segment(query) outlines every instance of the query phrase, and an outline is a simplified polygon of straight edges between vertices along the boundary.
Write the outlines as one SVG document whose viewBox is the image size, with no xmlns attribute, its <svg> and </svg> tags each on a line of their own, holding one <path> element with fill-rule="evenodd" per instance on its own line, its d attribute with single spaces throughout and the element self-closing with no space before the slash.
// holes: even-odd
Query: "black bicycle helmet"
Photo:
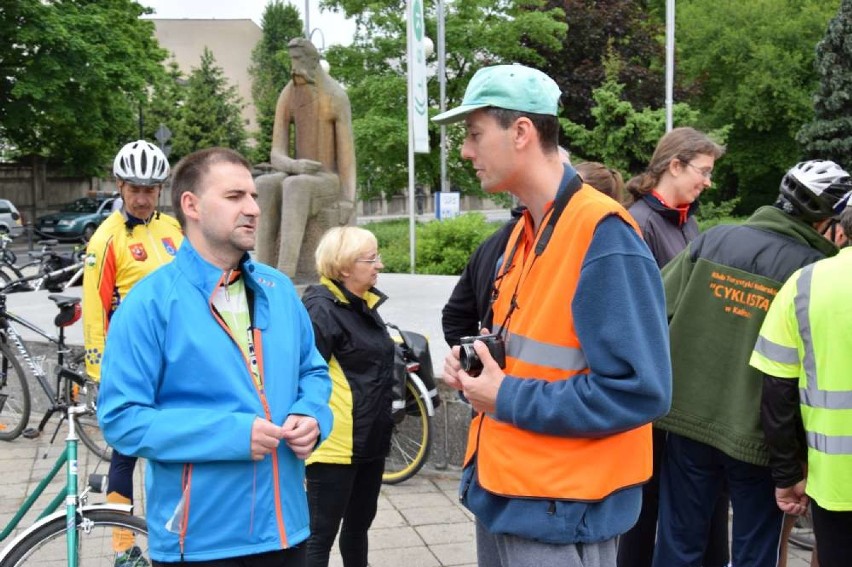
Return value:
<svg viewBox="0 0 852 567">
<path fill-rule="evenodd" d="M 817 222 L 836 215 L 834 207 L 852 188 L 852 182 L 848 173 L 833 161 L 823 160 L 813 160 L 798 163 L 787 172 L 781 181 L 779 199 L 783 210 L 810 223 Z"/>
<path fill-rule="evenodd" d="M 138 140 L 124 145 L 114 159 L 113 173 L 117 178 L 128 182 L 134 185 L 144 186 L 148 187 L 162 184 L 171 172 L 167 158 L 159 148 L 144 140 Z"/>
</svg>

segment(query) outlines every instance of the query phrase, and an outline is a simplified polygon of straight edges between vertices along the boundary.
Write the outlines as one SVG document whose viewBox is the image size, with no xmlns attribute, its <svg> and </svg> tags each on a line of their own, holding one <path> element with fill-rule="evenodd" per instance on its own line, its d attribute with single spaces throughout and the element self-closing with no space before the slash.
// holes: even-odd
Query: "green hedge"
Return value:
<svg viewBox="0 0 852 567">
<path fill-rule="evenodd" d="M 415 227 L 416 241 L 416 274 L 459 275 L 472 253 L 480 243 L 501 226 L 503 222 L 489 222 L 482 213 L 472 212 L 444 221 L 417 222 Z M 410 273 L 409 252 L 409 222 L 407 218 L 369 223 L 362 226 L 376 235 L 387 273 Z M 730 216 L 737 203 L 735 199 L 720 204 L 702 203 L 698 215 L 699 228 L 702 232 L 720 223 L 742 223 L 746 218 Z"/>
<path fill-rule="evenodd" d="M 417 223 L 415 229 L 416 251 L 416 273 L 423 274 L 456 275 L 460 274 L 472 252 L 503 223 L 499 222 L 488 222 L 485 216 L 480 213 L 468 213 L 448 220 Z M 409 221 L 405 219 L 367 223 L 363 227 L 376 235 L 386 272 L 397 273 L 408 273 L 410 269 L 409 246 Z"/>
</svg>

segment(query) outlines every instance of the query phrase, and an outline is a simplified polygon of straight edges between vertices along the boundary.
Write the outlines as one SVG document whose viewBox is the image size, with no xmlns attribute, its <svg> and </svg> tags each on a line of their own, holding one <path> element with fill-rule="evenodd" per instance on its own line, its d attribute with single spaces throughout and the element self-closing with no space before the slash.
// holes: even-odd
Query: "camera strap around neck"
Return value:
<svg viewBox="0 0 852 567">
<path fill-rule="evenodd" d="M 549 243 L 556 225 L 571 199 L 582 186 L 582 179 L 572 166 L 565 164 L 563 176 L 553 204 L 547 215 L 547 221 L 539 227 L 532 262 L 527 273 L 532 269 L 532 265 L 545 251 Z M 523 227 L 519 232 L 507 257 L 503 264 L 500 274 L 495 278 L 487 311 L 483 321 L 487 320 L 499 295 L 502 279 L 513 267 L 513 263 L 518 249 L 524 238 L 524 232 Z M 513 313 L 517 306 L 517 295 L 524 278 L 522 274 L 516 283 L 511 300 L 509 310 L 499 328 L 498 333 L 503 336 Z"/>
</svg>

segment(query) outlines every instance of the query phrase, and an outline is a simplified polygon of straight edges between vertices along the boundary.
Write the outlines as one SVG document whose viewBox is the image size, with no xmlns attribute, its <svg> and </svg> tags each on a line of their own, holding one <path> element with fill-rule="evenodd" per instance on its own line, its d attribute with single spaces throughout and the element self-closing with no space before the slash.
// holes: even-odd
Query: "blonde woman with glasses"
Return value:
<svg viewBox="0 0 852 567">
<path fill-rule="evenodd" d="M 383 265 L 373 233 L 358 227 L 334 227 L 322 237 L 316 251 L 316 265 L 321 283 L 307 287 L 302 298 L 312 321 L 317 348 L 328 363 L 332 382 L 331 406 L 334 416 L 334 425 L 330 436 L 307 460 L 306 474 L 312 533 L 307 543 L 307 567 L 326 567 L 334 540 L 340 530 L 339 546 L 345 567 L 366 567 L 368 555 L 368 531 L 375 516 L 386 456 L 389 449 L 393 424 L 391 412 L 394 365 L 394 344 L 377 309 L 387 298 L 375 286 Z"/>
</svg>

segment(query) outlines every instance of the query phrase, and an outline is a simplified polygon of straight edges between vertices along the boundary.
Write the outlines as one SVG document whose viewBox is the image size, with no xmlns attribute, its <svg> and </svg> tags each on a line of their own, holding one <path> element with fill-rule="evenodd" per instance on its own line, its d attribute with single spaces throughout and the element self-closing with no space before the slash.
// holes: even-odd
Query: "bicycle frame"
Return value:
<svg viewBox="0 0 852 567">
<path fill-rule="evenodd" d="M 63 291 L 83 276 L 84 266 L 84 262 L 80 261 L 48 273 L 43 272 L 34 277 L 30 278 L 34 290 L 40 290 L 47 280 L 55 278 L 71 273 L 72 274 L 69 280 L 60 284 Z"/>
<path fill-rule="evenodd" d="M 83 516 L 89 511 L 107 509 L 130 514 L 133 506 L 129 504 L 103 504 L 86 506 L 89 489 L 85 489 L 82 494 L 78 494 L 78 437 L 76 431 L 75 420 L 71 417 L 76 414 L 83 414 L 89 411 L 84 404 L 68 407 L 68 418 L 69 428 L 64 452 L 60 454 L 51 470 L 22 505 L 0 534 L 0 541 L 4 540 L 18 525 L 22 519 L 30 510 L 62 468 L 66 467 L 66 486 L 47 506 L 33 525 L 22 532 L 0 552 L 0 566 L 8 554 L 18 543 L 43 525 L 65 515 L 67 527 L 76 526 L 78 513 Z M 77 567 L 77 529 L 66 529 L 68 567 Z M 64 499 L 66 503 L 65 511 L 58 510 L 59 506 Z"/>
<path fill-rule="evenodd" d="M 44 425 L 58 408 L 54 406 L 58 400 L 59 394 L 60 379 L 58 375 L 56 389 L 51 386 L 47 374 L 41 366 L 36 363 L 22 339 L 19 332 L 12 323 L 18 323 L 41 336 L 57 347 L 57 367 L 62 367 L 64 363 L 64 358 L 70 351 L 64 342 L 64 329 L 60 327 L 60 333 L 59 337 L 50 334 L 33 324 L 8 311 L 5 304 L 6 299 L 4 295 L 0 299 L 0 319 L 1 331 L 5 336 L 6 342 L 14 346 L 25 362 L 53 406 L 39 425 L 39 430 L 43 429 Z"/>
<path fill-rule="evenodd" d="M 79 262 L 73 265 L 73 267 L 77 268 L 73 275 L 63 284 L 63 289 L 70 287 L 75 284 L 82 279 L 84 272 L 84 267 L 85 267 L 83 262 Z"/>
</svg>

